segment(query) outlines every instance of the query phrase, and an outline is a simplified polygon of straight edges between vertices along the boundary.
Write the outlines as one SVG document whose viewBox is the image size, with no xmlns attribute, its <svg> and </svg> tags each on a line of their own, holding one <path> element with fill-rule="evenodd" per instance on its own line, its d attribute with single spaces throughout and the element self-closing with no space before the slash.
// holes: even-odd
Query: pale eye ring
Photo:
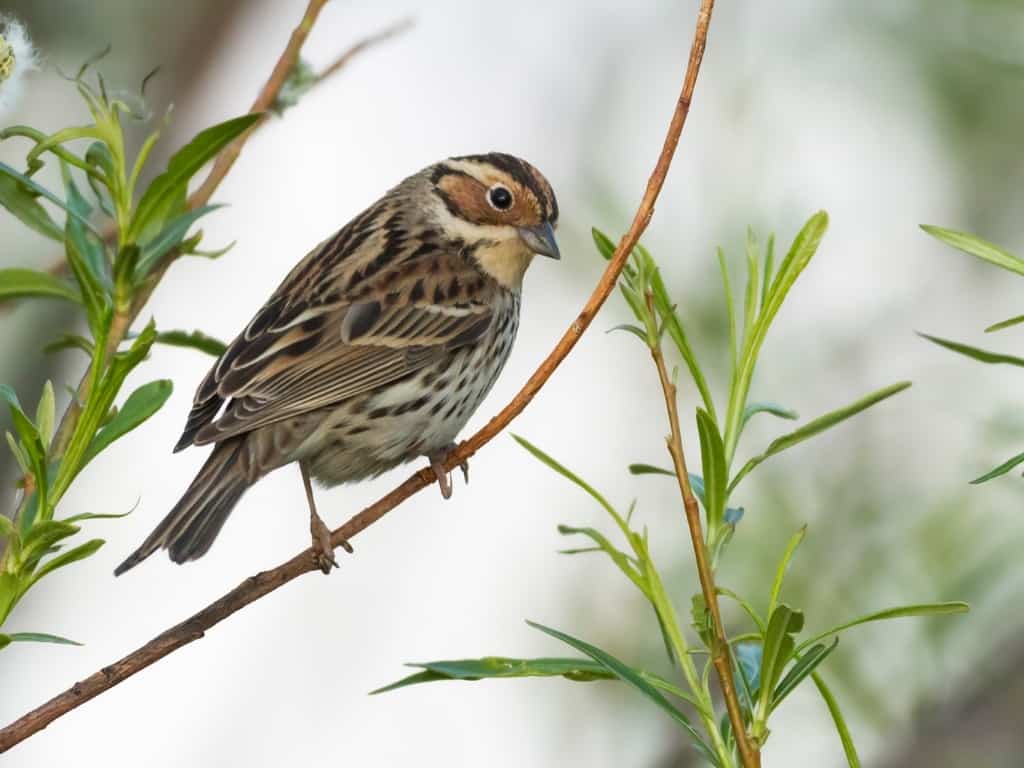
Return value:
<svg viewBox="0 0 1024 768">
<path fill-rule="evenodd" d="M 512 207 L 514 200 L 512 193 L 508 188 L 501 184 L 496 184 L 488 189 L 487 196 L 488 203 L 497 210 L 502 211 L 506 211 Z"/>
</svg>

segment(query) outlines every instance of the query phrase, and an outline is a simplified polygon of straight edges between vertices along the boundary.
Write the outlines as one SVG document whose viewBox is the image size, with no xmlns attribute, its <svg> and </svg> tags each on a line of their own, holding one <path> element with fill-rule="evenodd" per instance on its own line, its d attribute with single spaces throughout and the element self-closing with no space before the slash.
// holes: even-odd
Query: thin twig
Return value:
<svg viewBox="0 0 1024 768">
<path fill-rule="evenodd" d="M 630 227 L 619 243 L 606 269 L 586 304 L 551 352 L 508 405 L 475 434 L 456 448 L 444 463 L 450 471 L 469 458 L 504 429 L 528 404 L 575 345 L 613 289 L 624 266 L 651 218 L 656 200 L 664 183 L 688 113 L 705 45 L 714 0 L 702 0 L 684 81 L 662 149 Z M 207 607 L 111 665 L 104 668 L 0 730 L 0 752 L 5 751 L 45 727 L 51 722 L 185 645 L 202 637 L 205 632 L 238 610 L 315 568 L 312 550 L 308 548 L 280 566 L 251 577 Z M 430 468 L 424 468 L 331 533 L 332 546 L 336 547 L 360 533 L 402 502 L 437 481 Z"/>
<path fill-rule="evenodd" d="M 732 653 L 725 633 L 718 601 L 713 569 L 710 563 L 702 530 L 699 508 L 691 487 L 682 444 L 678 412 L 676 387 L 667 371 L 659 343 L 651 347 L 651 353 L 656 365 L 665 400 L 671 433 L 666 442 L 678 481 L 695 556 L 695 560 L 705 604 L 712 620 L 711 658 L 717 674 L 742 764 L 746 768 L 760 768 L 760 750 L 748 736 L 735 686 L 732 670 Z M 648 310 L 656 317 L 653 296 L 647 295 Z"/>
</svg>

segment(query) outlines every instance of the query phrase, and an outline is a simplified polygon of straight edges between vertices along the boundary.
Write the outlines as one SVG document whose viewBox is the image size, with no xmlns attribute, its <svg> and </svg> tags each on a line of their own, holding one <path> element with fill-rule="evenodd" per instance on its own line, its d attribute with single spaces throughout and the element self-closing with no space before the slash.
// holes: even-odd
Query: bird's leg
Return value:
<svg viewBox="0 0 1024 768">
<path fill-rule="evenodd" d="M 330 530 L 317 513 L 308 467 L 305 461 L 299 461 L 300 469 L 310 512 L 310 521 L 311 545 L 317 567 L 325 574 L 329 574 L 332 567 L 338 567 L 331 541 Z M 344 541 L 342 545 L 348 552 L 352 552 L 351 545 Z"/>
<path fill-rule="evenodd" d="M 457 447 L 455 443 L 450 444 L 428 455 L 431 468 L 437 480 L 444 499 L 449 499 L 452 494 L 452 487 L 450 475 L 443 466 L 445 461 Z M 469 468 L 468 461 L 463 460 L 459 465 L 466 483 L 469 483 Z"/>
</svg>

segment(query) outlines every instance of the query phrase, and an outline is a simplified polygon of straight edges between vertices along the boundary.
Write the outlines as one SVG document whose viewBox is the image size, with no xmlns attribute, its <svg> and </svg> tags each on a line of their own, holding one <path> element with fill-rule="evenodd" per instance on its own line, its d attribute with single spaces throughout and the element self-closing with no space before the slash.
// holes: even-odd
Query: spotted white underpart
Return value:
<svg viewBox="0 0 1024 768">
<path fill-rule="evenodd" d="M 509 291 L 495 310 L 494 319 L 486 334 L 474 344 L 455 350 L 441 360 L 375 392 L 349 400 L 310 415 L 318 421 L 296 453 L 295 458 L 309 458 L 313 476 L 323 485 L 330 486 L 374 476 L 411 459 L 441 452 L 450 446 L 491 389 L 507 360 L 517 331 L 519 315 L 519 295 Z"/>
</svg>

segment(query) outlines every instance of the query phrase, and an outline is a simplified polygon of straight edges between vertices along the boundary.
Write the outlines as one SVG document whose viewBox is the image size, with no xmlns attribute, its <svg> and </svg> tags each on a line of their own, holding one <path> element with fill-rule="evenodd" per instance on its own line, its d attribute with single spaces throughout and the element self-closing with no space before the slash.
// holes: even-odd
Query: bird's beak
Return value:
<svg viewBox="0 0 1024 768">
<path fill-rule="evenodd" d="M 521 239 L 534 253 L 549 257 L 556 260 L 560 260 L 560 252 L 555 237 L 555 233 L 551 223 L 546 222 L 533 227 L 519 227 L 518 232 Z"/>
</svg>

